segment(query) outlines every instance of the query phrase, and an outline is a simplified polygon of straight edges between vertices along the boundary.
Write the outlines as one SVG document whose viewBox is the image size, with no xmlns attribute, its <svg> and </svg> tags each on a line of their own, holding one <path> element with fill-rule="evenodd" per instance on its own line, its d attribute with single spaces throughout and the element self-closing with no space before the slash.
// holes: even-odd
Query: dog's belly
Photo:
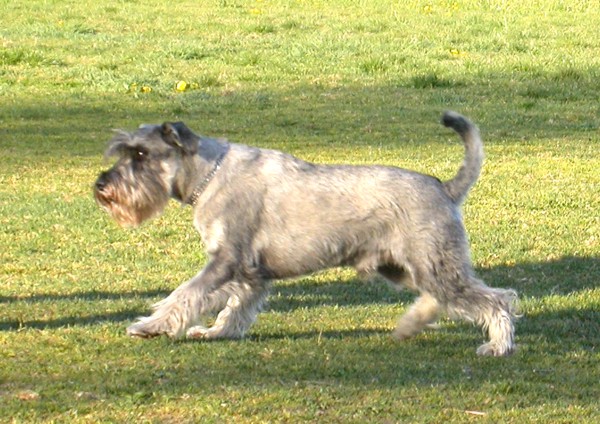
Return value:
<svg viewBox="0 0 600 424">
<path fill-rule="evenodd" d="M 268 273 L 274 278 L 286 278 L 300 276 L 328 268 L 340 266 L 351 266 L 360 270 L 375 269 L 378 263 L 385 261 L 386 251 L 378 249 L 379 239 L 370 237 L 366 233 L 360 234 L 344 234 L 340 232 L 320 236 L 308 233 L 298 234 L 294 237 L 274 237 L 261 250 L 261 262 Z"/>
</svg>

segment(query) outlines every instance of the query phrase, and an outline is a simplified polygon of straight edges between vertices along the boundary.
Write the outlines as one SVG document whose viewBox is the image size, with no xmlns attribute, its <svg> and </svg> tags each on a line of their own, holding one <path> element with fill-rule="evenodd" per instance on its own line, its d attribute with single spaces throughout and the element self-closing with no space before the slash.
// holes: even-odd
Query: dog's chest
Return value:
<svg viewBox="0 0 600 424">
<path fill-rule="evenodd" d="M 199 233 L 205 245 L 206 252 L 210 254 L 215 253 L 224 242 L 225 234 L 225 226 L 219 219 L 213 220 L 210 222 L 205 222 L 197 216 L 194 220 L 194 226 Z"/>
</svg>

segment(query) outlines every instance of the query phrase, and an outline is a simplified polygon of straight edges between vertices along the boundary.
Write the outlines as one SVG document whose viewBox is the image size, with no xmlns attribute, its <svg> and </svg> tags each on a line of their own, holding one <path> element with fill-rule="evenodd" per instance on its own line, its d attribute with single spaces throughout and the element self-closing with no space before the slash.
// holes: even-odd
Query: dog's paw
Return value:
<svg viewBox="0 0 600 424">
<path fill-rule="evenodd" d="M 139 321 L 127 327 L 126 331 L 127 335 L 131 337 L 148 338 L 159 336 L 162 333 L 155 332 L 150 329 L 148 325 L 142 321 Z"/>
<path fill-rule="evenodd" d="M 209 329 L 206 327 L 199 325 L 197 325 L 189 328 L 186 333 L 186 338 L 191 339 L 204 339 L 209 338 L 208 333 L 209 335 Z"/>
<path fill-rule="evenodd" d="M 477 350 L 477 354 L 481 356 L 492 356 L 496 357 L 505 356 L 511 355 L 516 350 L 514 345 L 501 344 L 489 342 L 480 346 Z"/>
<path fill-rule="evenodd" d="M 173 338 L 177 338 L 181 335 L 171 327 L 167 320 L 161 320 L 153 319 L 153 317 L 142 317 L 144 318 L 139 318 L 137 322 L 129 326 L 126 331 L 128 336 L 143 338 L 151 338 L 163 335 Z"/>
<path fill-rule="evenodd" d="M 244 334 L 234 328 L 223 326 L 216 325 L 208 328 L 201 325 L 197 325 L 188 329 L 185 336 L 189 339 L 197 339 L 210 340 L 229 339 L 234 340 L 243 338 Z"/>
<path fill-rule="evenodd" d="M 403 341 L 412 337 L 416 334 L 408 329 L 400 327 L 396 327 L 392 333 L 392 338 L 397 341 Z"/>
</svg>

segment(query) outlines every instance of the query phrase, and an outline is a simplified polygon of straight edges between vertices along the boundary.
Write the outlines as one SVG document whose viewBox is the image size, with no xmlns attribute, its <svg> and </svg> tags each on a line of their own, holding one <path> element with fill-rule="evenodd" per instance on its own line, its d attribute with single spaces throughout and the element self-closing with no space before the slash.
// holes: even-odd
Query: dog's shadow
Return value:
<svg viewBox="0 0 600 424">
<path fill-rule="evenodd" d="M 114 292 L 92 291 L 66 294 L 38 295 L 26 297 L 0 296 L 0 304 L 23 303 L 21 316 L 0 321 L 0 331 L 14 331 L 25 328 L 44 329 L 53 329 L 71 326 L 91 326 L 109 322 L 126 323 L 149 312 L 149 308 L 139 306 L 146 298 L 148 305 L 167 295 L 169 290 L 153 290 L 151 291 Z M 478 269 L 477 273 L 492 287 L 511 287 L 517 290 L 522 299 L 534 300 L 555 295 L 572 295 L 599 287 L 600 257 L 565 257 L 555 261 L 519 264 L 512 266 L 500 266 L 487 269 Z M 266 311 L 284 313 L 303 308 L 313 308 L 327 306 L 353 306 L 369 304 L 409 304 L 415 296 L 407 292 L 397 292 L 381 281 L 364 281 L 357 278 L 342 282 L 332 281 L 323 282 L 318 279 L 304 278 L 297 281 L 274 284 Z M 558 337 L 562 334 L 571 337 L 573 331 L 579 332 L 581 339 L 596 340 L 600 331 L 600 307 L 587 304 L 572 308 L 528 311 L 522 309 L 523 317 L 518 324 L 518 335 L 522 337 L 528 333 L 538 331 Z M 35 317 L 38 309 L 49 302 L 100 302 L 108 300 L 135 300 L 140 300 L 134 308 L 127 306 L 114 312 L 90 314 L 83 316 L 66 316 L 53 319 L 29 319 L 28 316 Z M 336 338 L 345 337 L 360 337 L 379 332 L 375 329 L 357 329 L 349 331 L 311 331 L 295 333 L 290 336 L 299 338 L 314 337 Z M 249 340 L 291 337 L 282 333 L 263 335 L 253 332 Z"/>
</svg>

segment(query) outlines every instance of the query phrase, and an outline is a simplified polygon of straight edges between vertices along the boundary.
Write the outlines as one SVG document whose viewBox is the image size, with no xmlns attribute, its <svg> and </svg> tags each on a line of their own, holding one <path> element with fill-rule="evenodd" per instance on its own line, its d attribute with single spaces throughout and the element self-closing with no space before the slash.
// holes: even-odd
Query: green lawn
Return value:
<svg viewBox="0 0 600 424">
<path fill-rule="evenodd" d="M 333 1 L 311 0 L 268 1 L 0 0 L 0 395 L 0 422 L 265 423 L 269 422 L 600 423 L 600 41 L 600 4 L 591 0 Z M 443 320 L 439 329 L 398 344 L 388 336 L 397 318 L 413 300 L 411 293 L 396 293 L 379 282 L 363 282 L 350 270 L 338 269 L 275 284 L 268 307 L 244 341 L 203 342 L 129 339 L 123 330 L 137 316 L 149 313 L 150 305 L 196 273 L 206 260 L 188 209 L 173 203 L 163 216 L 135 230 L 121 230 L 95 205 L 90 189 L 97 174 L 108 166 L 101 156 L 114 128 L 134 129 L 141 123 L 182 120 L 199 133 L 284 151 L 321 163 L 390 164 L 451 178 L 464 155 L 458 137 L 437 123 L 444 109 L 458 110 L 480 124 L 486 147 L 486 165 L 463 210 L 478 274 L 490 285 L 517 289 L 524 315 L 517 325 L 518 353 L 508 358 L 481 358 L 474 353 L 484 336 L 474 326 Z"/>
</svg>

